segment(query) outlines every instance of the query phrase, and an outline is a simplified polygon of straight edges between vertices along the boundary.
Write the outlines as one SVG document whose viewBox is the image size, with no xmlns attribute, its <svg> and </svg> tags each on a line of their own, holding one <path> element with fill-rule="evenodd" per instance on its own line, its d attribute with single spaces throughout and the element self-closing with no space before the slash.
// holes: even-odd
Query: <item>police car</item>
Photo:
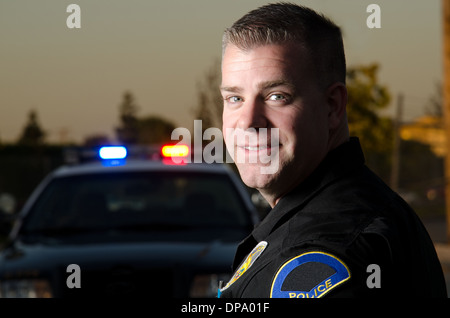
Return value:
<svg viewBox="0 0 450 318">
<path fill-rule="evenodd" d="M 60 167 L 44 179 L 26 202 L 10 234 L 7 246 L 0 254 L 0 297 L 7 297 L 153 297 L 214 297 L 217 293 L 218 280 L 227 281 L 237 244 L 251 231 L 257 219 L 257 214 L 245 188 L 233 171 L 223 164 L 188 163 L 172 160 L 178 156 L 187 156 L 188 147 L 166 146 L 161 152 L 143 151 L 134 160 L 126 147 L 102 147 L 99 152 L 100 160 L 96 162 L 84 162 Z"/>
</svg>

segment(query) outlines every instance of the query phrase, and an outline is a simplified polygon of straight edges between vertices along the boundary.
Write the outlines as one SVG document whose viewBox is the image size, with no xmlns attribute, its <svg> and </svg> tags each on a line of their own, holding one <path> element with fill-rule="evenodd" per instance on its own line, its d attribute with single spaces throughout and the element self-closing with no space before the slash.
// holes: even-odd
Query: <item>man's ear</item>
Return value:
<svg viewBox="0 0 450 318">
<path fill-rule="evenodd" d="M 337 82 L 328 87 L 326 93 L 328 109 L 329 129 L 332 130 L 337 128 L 341 125 L 343 121 L 346 121 L 346 109 L 348 98 L 346 85 L 340 82 Z"/>
</svg>

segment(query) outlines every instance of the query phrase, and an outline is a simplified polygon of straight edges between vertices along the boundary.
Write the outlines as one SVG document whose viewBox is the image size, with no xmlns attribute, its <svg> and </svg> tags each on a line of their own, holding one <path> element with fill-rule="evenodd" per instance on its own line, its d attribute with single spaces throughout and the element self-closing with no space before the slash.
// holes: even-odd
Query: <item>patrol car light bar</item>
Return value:
<svg viewBox="0 0 450 318">
<path fill-rule="evenodd" d="M 64 160 L 66 164 L 78 164 L 86 162 L 100 161 L 104 164 L 121 162 L 119 163 L 124 163 L 126 159 L 131 159 L 155 161 L 161 160 L 164 162 L 177 158 L 183 160 L 190 155 L 190 148 L 186 145 L 171 145 L 167 144 L 165 145 L 133 145 L 129 146 L 117 145 L 111 145 L 99 147 L 82 147 L 72 146 L 64 149 Z"/>
</svg>

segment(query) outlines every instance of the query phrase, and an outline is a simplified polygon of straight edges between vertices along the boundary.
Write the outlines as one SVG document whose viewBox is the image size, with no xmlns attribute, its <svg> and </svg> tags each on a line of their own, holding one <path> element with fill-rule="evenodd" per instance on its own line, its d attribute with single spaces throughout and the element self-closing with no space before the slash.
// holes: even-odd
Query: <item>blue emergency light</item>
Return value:
<svg viewBox="0 0 450 318">
<path fill-rule="evenodd" d="M 127 149 L 123 146 L 105 146 L 100 148 L 98 153 L 100 158 L 106 160 L 112 160 L 117 159 L 115 160 L 125 159 L 127 155 Z"/>
</svg>

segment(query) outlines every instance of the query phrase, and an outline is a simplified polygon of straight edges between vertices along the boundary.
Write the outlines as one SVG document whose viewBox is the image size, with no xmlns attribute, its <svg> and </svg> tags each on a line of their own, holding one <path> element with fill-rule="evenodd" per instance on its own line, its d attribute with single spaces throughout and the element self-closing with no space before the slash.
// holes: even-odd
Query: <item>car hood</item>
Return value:
<svg viewBox="0 0 450 318">
<path fill-rule="evenodd" d="M 71 264 L 77 264 L 82 268 L 109 267 L 131 265 L 135 268 L 161 267 L 168 268 L 172 267 L 219 268 L 227 264 L 231 265 L 237 245 L 237 243 L 224 243 L 219 241 L 207 242 L 137 242 L 115 243 L 81 244 L 26 244 L 19 241 L 3 251 L 0 260 L 0 270 L 2 274 L 15 275 L 11 271 L 18 273 L 29 270 L 38 271 L 52 270 L 56 267 L 66 267 Z"/>
</svg>

